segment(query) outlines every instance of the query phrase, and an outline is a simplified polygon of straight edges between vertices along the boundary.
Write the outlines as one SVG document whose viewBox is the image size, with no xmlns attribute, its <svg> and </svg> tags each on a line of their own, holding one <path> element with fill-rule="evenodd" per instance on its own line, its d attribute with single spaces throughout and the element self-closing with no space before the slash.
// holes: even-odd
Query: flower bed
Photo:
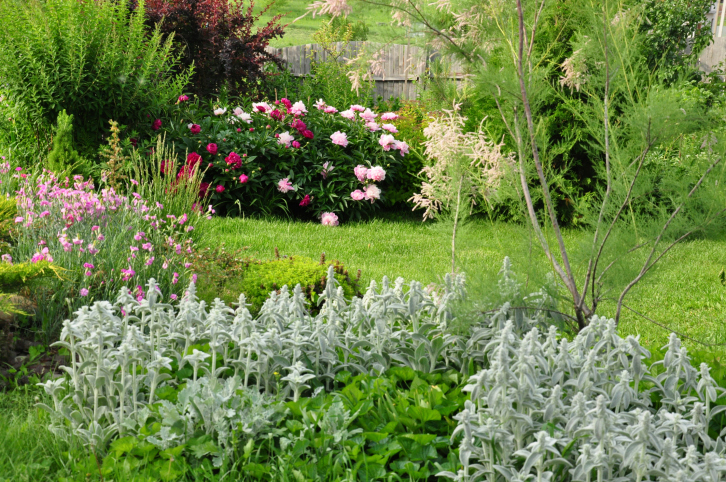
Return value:
<svg viewBox="0 0 726 482">
<path fill-rule="evenodd" d="M 167 140 L 173 142 L 177 152 L 186 153 L 185 170 L 199 164 L 206 172 L 200 196 L 208 195 L 215 206 L 229 213 L 287 213 L 302 217 L 316 217 L 328 226 L 338 225 L 338 217 L 359 219 L 385 202 L 385 189 L 394 183 L 403 158 L 408 151 L 408 144 L 394 138 L 396 113 L 379 115 L 357 104 L 341 112 L 320 100 L 310 109 L 301 101 L 294 103 L 284 98 L 279 101 L 254 103 L 245 107 L 216 107 L 211 113 L 196 104 L 180 98 L 179 118 L 153 128 L 166 130 Z"/>
<path fill-rule="evenodd" d="M 44 173 L 36 179 L 21 178 L 17 198 L 18 213 L 14 221 L 18 236 L 18 242 L 11 257 L 4 258 L 4 262 L 49 261 L 66 270 L 61 284 L 53 288 L 70 297 L 112 297 L 121 286 L 130 286 L 137 296 L 143 296 L 143 286 L 152 276 L 174 297 L 182 292 L 181 287 L 194 278 L 192 260 L 194 225 L 209 213 L 191 212 L 177 216 L 168 212 L 161 203 L 146 200 L 134 191 L 129 197 L 118 194 L 111 188 L 96 190 L 92 182 L 77 176 L 72 180 L 60 180 L 50 173 Z"/>
</svg>

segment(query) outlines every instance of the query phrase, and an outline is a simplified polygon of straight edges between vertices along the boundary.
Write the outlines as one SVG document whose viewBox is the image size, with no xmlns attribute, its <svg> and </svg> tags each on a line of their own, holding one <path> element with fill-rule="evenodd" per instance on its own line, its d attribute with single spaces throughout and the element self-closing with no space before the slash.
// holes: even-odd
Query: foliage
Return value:
<svg viewBox="0 0 726 482">
<path fill-rule="evenodd" d="M 644 33 L 642 49 L 651 70 L 657 73 L 665 82 L 672 83 L 682 76 L 700 80 L 697 62 L 700 54 L 713 40 L 712 28 L 704 24 L 706 17 L 713 5 L 712 0 L 673 0 L 666 2 L 658 0 L 641 0 L 644 19 L 640 30 Z"/>
<path fill-rule="evenodd" d="M 327 272 L 323 256 L 320 263 L 309 258 L 293 256 L 269 261 L 251 262 L 238 286 L 233 283 L 232 287 L 239 287 L 238 292 L 245 294 L 254 312 L 258 312 L 271 291 L 278 291 L 283 285 L 292 286 L 301 285 L 306 296 L 314 306 L 317 302 L 326 285 Z M 352 279 L 342 265 L 337 262 L 333 264 L 336 278 L 343 290 L 344 295 L 349 299 L 358 294 L 357 280 Z"/>
<path fill-rule="evenodd" d="M 178 56 L 173 52 L 171 38 L 164 41 L 159 30 L 149 32 L 144 25 L 144 14 L 130 11 L 128 0 L 83 2 L 59 0 L 10 0 L 0 3 L 0 17 L 4 26 L 0 34 L 0 76 L 3 80 L 3 92 L 17 117 L 16 122 L 24 123 L 35 134 L 33 157 L 21 161 L 27 164 L 39 161 L 47 152 L 52 124 L 63 109 L 76 119 L 75 131 L 76 145 L 82 154 L 95 153 L 105 130 L 104 124 L 110 117 L 128 125 L 147 122 L 147 115 L 161 111 L 179 96 L 190 75 L 187 71 L 178 72 Z M 27 147 L 15 150 L 18 155 L 30 152 Z M 143 9 L 143 0 L 138 5 Z"/>
<path fill-rule="evenodd" d="M 341 20 L 339 25 L 332 21 L 322 24 L 319 30 L 313 35 L 313 39 L 323 50 L 325 58 L 321 60 L 311 58 L 311 74 L 304 79 L 300 94 L 301 98 L 324 99 L 331 105 L 338 105 L 342 106 L 356 104 L 370 105 L 372 101 L 372 93 L 375 85 L 370 79 L 354 84 L 350 74 L 361 69 L 357 58 L 349 60 L 346 56 L 346 50 L 356 34 L 353 24 Z M 359 55 L 366 53 L 362 50 Z"/>
<path fill-rule="evenodd" d="M 337 16 L 330 19 L 329 24 L 335 34 L 336 37 L 341 39 L 337 41 L 343 41 L 342 39 L 349 37 L 349 41 L 367 41 L 369 34 L 369 28 L 364 21 L 359 20 L 354 23 L 352 22 L 346 17 Z M 352 35 L 348 36 L 346 32 L 350 30 Z M 312 38 L 316 38 L 315 33 Z"/>
<path fill-rule="evenodd" d="M 194 90 L 199 97 L 217 94 L 223 87 L 229 94 L 254 96 L 264 84 L 266 77 L 264 67 L 267 62 L 280 63 L 275 57 L 265 51 L 270 41 L 284 35 L 284 26 L 279 23 L 280 15 L 274 17 L 261 27 L 254 26 L 270 5 L 257 14 L 253 14 L 254 2 L 244 5 L 240 1 L 214 0 L 146 0 L 146 17 L 166 35 L 171 35 L 183 45 L 185 50 L 183 64 L 190 69 L 194 67 L 196 74 L 193 78 Z"/>
<path fill-rule="evenodd" d="M 714 403 L 725 393 L 710 376 L 707 364 L 695 369 L 676 335 L 672 333 L 665 359 L 653 365 L 663 368 L 657 374 L 645 365 L 650 355 L 633 336 L 623 340 L 617 335 L 615 321 L 594 317 L 589 325 L 571 341 L 559 337 L 554 326 L 545 334 L 538 331 L 535 324 L 526 319 L 514 321 L 507 317 L 505 306 L 501 317 L 477 334 L 481 337 L 479 360 L 489 362 L 491 366 L 471 377 L 464 390 L 471 393 L 471 399 L 455 417 L 459 424 L 454 433 L 460 439 L 459 454 L 463 468 L 457 472 L 447 471 L 440 473 L 453 480 L 466 481 L 490 480 L 495 481 L 525 480 L 536 477 L 549 480 L 646 480 L 655 476 L 665 479 L 716 480 L 726 467 L 723 451 L 723 411 L 726 406 Z"/>
<path fill-rule="evenodd" d="M 68 115 L 64 109 L 58 114 L 57 125 L 54 132 L 52 148 L 48 155 L 47 164 L 49 170 L 55 173 L 60 177 L 64 177 L 73 173 L 81 171 L 82 165 L 84 161 L 73 147 L 73 115 Z"/>
<path fill-rule="evenodd" d="M 308 108 L 301 100 L 295 104 L 285 98 L 272 104 L 262 103 L 233 108 L 234 104 L 215 107 L 213 115 L 193 104 L 179 114 L 181 119 L 168 121 L 165 130 L 168 141 L 174 143 L 176 152 L 188 152 L 184 170 L 198 164 L 206 171 L 201 196 L 208 195 L 214 206 L 228 213 L 281 213 L 304 217 L 319 217 L 328 212 L 355 219 L 360 218 L 386 202 L 385 190 L 395 182 L 401 159 L 409 147 L 388 135 L 389 143 L 381 144 L 383 129 L 374 121 L 377 114 L 360 106 L 353 106 L 341 113 L 321 100 Z M 366 169 L 378 167 L 368 175 Z"/>
<path fill-rule="evenodd" d="M 164 302 L 157 283 L 150 279 L 145 295 L 136 299 L 126 287 L 121 289 L 115 306 L 103 301 L 78 311 L 73 321 L 66 320 L 58 344 L 70 352 L 69 378 L 49 381 L 43 385 L 53 400 L 52 406 L 43 406 L 51 415 L 53 431 L 64 438 L 73 434 L 94 452 L 104 452 L 115 437 L 142 436 L 162 451 L 189 442 L 199 430 L 207 435 L 208 447 L 200 456 L 212 453 L 217 467 L 234 454 L 239 435 L 248 438 L 260 433 L 272 415 L 264 406 L 266 397 L 292 398 L 296 403 L 310 387 L 330 387 L 339 372 L 347 370 L 378 375 L 393 366 L 405 366 L 431 374 L 450 363 L 457 365 L 462 341 L 444 333 L 451 316 L 450 304 L 463 295 L 463 276 L 446 277 L 446 285 L 428 294 L 417 282 L 411 282 L 406 292 L 401 278 L 392 286 L 386 278 L 379 289 L 373 282 L 363 297 L 347 301 L 330 265 L 325 289 L 320 298 L 320 313 L 311 317 L 300 284 L 291 292 L 285 287 L 270 296 L 254 320 L 247 309 L 245 295 L 240 295 L 237 310 L 232 310 L 216 299 L 208 313 L 206 303 L 197 301 L 195 285 L 191 284 L 177 307 Z M 254 417 L 238 411 L 248 397 L 261 400 Z"/>
<path fill-rule="evenodd" d="M 421 103 L 412 101 L 402 103 L 398 101 L 390 103 L 386 102 L 379 104 L 377 108 L 379 111 L 394 110 L 398 116 L 396 120 L 397 136 L 408 144 L 411 153 L 403 158 L 396 185 L 391 187 L 387 193 L 387 199 L 392 204 L 401 206 L 412 196 L 421 189 L 420 173 L 426 161 L 423 155 L 424 148 L 423 143 L 426 139 L 422 131 L 427 127 L 430 120 L 430 115 Z M 399 107 L 392 109 L 388 107 Z"/>
<path fill-rule="evenodd" d="M 507 303 L 472 326 L 469 337 L 451 335 L 452 305 L 464 295 L 462 278 L 448 278 L 438 290 L 424 291 L 413 281 L 406 292 L 401 278 L 392 287 L 385 279 L 380 290 L 373 283 L 363 298 L 346 301 L 330 266 L 320 314 L 311 317 L 299 284 L 291 294 L 286 287 L 270 296 L 256 320 L 251 317 L 243 295 L 235 311 L 216 300 L 210 308 L 196 300 L 194 284 L 178 304 L 166 304 L 152 279 L 141 302 L 123 288 L 115 304 L 98 302 L 67 321 L 59 344 L 71 354 L 66 378 L 41 383 L 53 402 L 39 405 L 50 414 L 52 431 L 60 437 L 81 442 L 94 455 L 83 472 L 108 476 L 124 467 L 121 456 L 130 455 L 135 465 L 157 474 L 173 469 L 176 478 L 205 466 L 240 472 L 239 479 L 266 477 L 277 481 L 280 470 L 299 473 L 302 479 L 380 478 L 392 473 L 424 481 L 436 474 L 458 480 L 524 480 L 538 476 L 546 480 L 645 479 L 645 475 L 671 477 L 683 470 L 694 480 L 707 480 L 723 469 L 723 394 L 704 363 L 697 371 L 677 337 L 672 334 L 664 359 L 648 366 L 650 354 L 634 337 L 619 338 L 614 321 L 597 318 L 572 339 L 562 336 L 540 309 L 524 315 Z M 507 269 L 500 280 L 503 298 L 511 286 Z M 546 304 L 552 300 L 541 292 L 528 295 Z"/>
<path fill-rule="evenodd" d="M 24 263 L 0 262 L 0 293 L 16 292 L 33 280 L 45 277 L 60 276 L 60 269 L 47 261 L 44 260 L 33 263 L 27 262 Z"/>
</svg>

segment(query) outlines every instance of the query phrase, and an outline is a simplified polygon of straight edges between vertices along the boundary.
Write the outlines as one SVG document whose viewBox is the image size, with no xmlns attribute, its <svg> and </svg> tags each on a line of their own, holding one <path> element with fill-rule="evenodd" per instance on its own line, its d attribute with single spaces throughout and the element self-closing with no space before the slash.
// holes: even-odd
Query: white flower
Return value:
<svg viewBox="0 0 726 482">
<path fill-rule="evenodd" d="M 291 135 L 290 135 L 288 131 L 279 134 L 278 140 L 278 143 L 287 147 L 289 147 L 294 139 L 295 138 Z"/>
<path fill-rule="evenodd" d="M 225 108 L 218 108 L 214 110 L 214 114 L 217 116 L 222 115 L 225 113 L 226 113 L 227 109 Z"/>
<path fill-rule="evenodd" d="M 290 108 L 289 112 L 294 115 L 300 115 L 304 114 L 308 112 L 303 102 L 301 101 L 297 101 L 299 102 L 294 103 L 292 107 Z"/>
</svg>

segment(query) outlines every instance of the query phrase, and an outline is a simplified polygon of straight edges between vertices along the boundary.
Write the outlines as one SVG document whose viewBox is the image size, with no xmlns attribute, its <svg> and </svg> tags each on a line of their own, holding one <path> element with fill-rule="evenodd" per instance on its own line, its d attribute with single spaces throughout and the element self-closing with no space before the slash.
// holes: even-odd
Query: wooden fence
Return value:
<svg viewBox="0 0 726 482">
<path fill-rule="evenodd" d="M 342 62 L 355 58 L 361 52 L 379 52 L 382 61 L 383 71 L 382 75 L 374 75 L 375 86 L 374 95 L 382 97 L 387 100 L 391 97 L 398 97 L 404 99 L 415 99 L 421 87 L 420 80 L 425 76 L 431 75 L 431 63 L 441 58 L 436 52 L 429 49 L 408 45 L 386 45 L 369 42 L 349 42 L 348 44 L 340 43 L 335 44 L 337 52 L 342 52 L 338 60 Z M 267 51 L 275 55 L 283 61 L 294 76 L 306 76 L 311 74 L 312 63 L 326 61 L 330 57 L 329 53 L 318 44 L 308 44 L 283 48 L 268 47 Z M 460 63 L 447 60 L 448 72 L 447 77 L 460 81 L 464 78 L 463 70 Z"/>
</svg>

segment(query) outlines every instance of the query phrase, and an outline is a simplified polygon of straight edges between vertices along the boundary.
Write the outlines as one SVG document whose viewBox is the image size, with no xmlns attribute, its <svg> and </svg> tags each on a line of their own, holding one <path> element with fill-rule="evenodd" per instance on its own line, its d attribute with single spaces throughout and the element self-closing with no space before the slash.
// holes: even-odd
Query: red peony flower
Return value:
<svg viewBox="0 0 726 482">
<path fill-rule="evenodd" d="M 294 148 L 298 148 L 300 147 L 300 143 L 297 141 L 293 141 L 292 143 L 292 147 Z"/>
<path fill-rule="evenodd" d="M 225 187 L 222 185 L 217 185 L 215 189 L 215 190 L 217 193 L 221 193 L 225 191 Z"/>
<path fill-rule="evenodd" d="M 208 193 L 211 184 L 204 182 L 203 181 L 200 185 L 199 190 L 199 196 L 200 198 L 204 198 Z"/>
<path fill-rule="evenodd" d="M 152 124 L 152 129 L 155 131 L 159 130 L 162 126 L 162 122 L 160 119 L 156 119 Z"/>
<path fill-rule="evenodd" d="M 231 152 L 225 159 L 225 161 L 230 167 L 234 169 L 238 169 L 242 167 L 242 160 L 240 156 L 236 153 L 235 152 Z"/>
<path fill-rule="evenodd" d="M 286 98 L 282 98 L 281 101 L 282 104 L 289 110 L 292 106 L 292 104 L 290 100 Z"/>
<path fill-rule="evenodd" d="M 192 167 L 199 163 L 202 159 L 201 155 L 195 152 L 191 152 L 187 157 L 187 162 L 186 162 L 188 166 Z"/>
<path fill-rule="evenodd" d="M 190 128 L 191 134 L 199 134 L 201 131 L 201 126 L 196 124 L 193 124 Z"/>
<path fill-rule="evenodd" d="M 278 121 L 282 121 L 284 117 L 284 116 L 277 108 L 270 113 L 270 117 Z"/>
<path fill-rule="evenodd" d="M 247 175 L 243 174 L 239 176 L 239 181 L 242 185 L 243 184 L 247 183 L 249 178 Z"/>
<path fill-rule="evenodd" d="M 309 196 L 307 193 L 299 204 L 299 206 L 304 207 L 308 206 L 310 204 L 311 200 L 310 194 Z"/>
<path fill-rule="evenodd" d="M 209 153 L 213 155 L 216 155 L 218 151 L 218 148 L 216 144 L 214 143 L 209 143 L 206 148 Z"/>
</svg>

